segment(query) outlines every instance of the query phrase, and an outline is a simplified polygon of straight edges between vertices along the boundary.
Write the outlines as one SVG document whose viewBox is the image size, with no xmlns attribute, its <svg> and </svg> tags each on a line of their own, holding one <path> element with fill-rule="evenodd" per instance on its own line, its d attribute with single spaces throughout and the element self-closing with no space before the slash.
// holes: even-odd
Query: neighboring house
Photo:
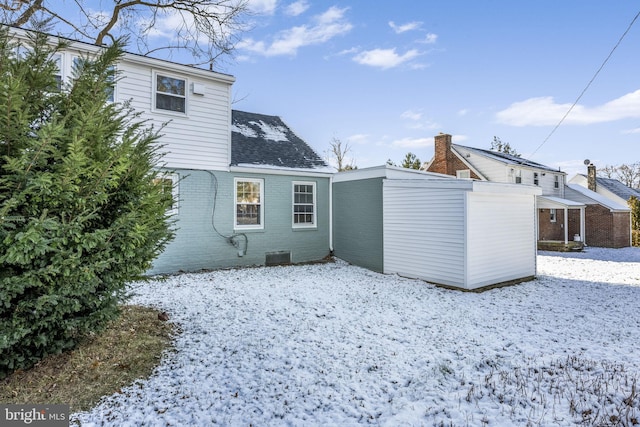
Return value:
<svg viewBox="0 0 640 427">
<path fill-rule="evenodd" d="M 339 258 L 375 271 L 423 279 L 432 283 L 467 290 L 483 288 L 532 279 L 536 273 L 535 196 L 541 193 L 540 188 L 456 179 L 442 174 L 424 172 L 384 165 L 379 167 L 340 172 L 334 176 L 333 192 L 334 254 Z"/>
<path fill-rule="evenodd" d="M 160 142 L 164 155 L 162 167 L 171 172 L 171 182 L 176 202 L 172 209 L 175 221 L 176 238 L 154 262 L 150 274 L 228 267 L 319 260 L 330 253 L 330 221 L 329 200 L 331 171 L 315 152 L 277 117 L 231 111 L 231 87 L 235 80 L 233 76 L 129 53 L 125 53 L 116 65 L 120 77 L 114 85 L 113 102 L 128 102 L 150 126 L 162 128 Z M 58 65 L 61 84 L 71 79 L 73 65 L 79 58 L 99 55 L 101 47 L 68 39 L 68 46 L 54 58 Z M 11 29 L 17 39 L 26 39 L 27 32 L 20 29 Z"/>
<path fill-rule="evenodd" d="M 574 191 L 590 199 L 592 203 L 587 203 L 587 209 L 592 212 L 588 219 L 593 223 L 594 231 L 594 236 L 586 236 L 591 245 L 613 247 L 625 247 L 631 245 L 631 216 L 628 201 L 633 195 L 640 200 L 640 191 L 626 186 L 618 180 L 609 178 L 597 177 L 595 164 L 588 164 L 587 169 L 587 174 L 576 174 L 569 182 L 569 187 Z"/>
<path fill-rule="evenodd" d="M 640 189 L 635 189 L 625 185 L 617 179 L 598 177 L 596 171 L 595 165 L 589 164 L 587 168 L 587 174 L 577 174 L 568 181 L 572 184 L 577 184 L 587 188 L 621 205 L 627 206 L 628 201 L 632 195 L 640 200 Z"/>
<path fill-rule="evenodd" d="M 584 225 L 585 205 L 565 197 L 565 189 L 566 173 L 532 161 L 504 153 L 453 144 L 451 135 L 441 133 L 435 137 L 434 156 L 427 171 L 446 174 L 466 179 L 533 186 L 540 188 L 542 192 L 537 201 L 538 211 L 537 220 L 538 238 L 541 247 L 546 247 L 545 241 L 563 241 L 564 247 L 571 246 L 581 247 L 581 243 L 574 243 L 573 240 L 582 240 L 585 234 Z"/>
</svg>

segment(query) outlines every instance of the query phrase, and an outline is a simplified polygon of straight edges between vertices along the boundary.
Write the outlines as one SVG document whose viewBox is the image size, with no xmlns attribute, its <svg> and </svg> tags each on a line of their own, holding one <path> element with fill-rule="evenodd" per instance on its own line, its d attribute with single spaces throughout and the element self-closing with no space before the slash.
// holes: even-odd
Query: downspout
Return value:
<svg viewBox="0 0 640 427">
<path fill-rule="evenodd" d="M 333 180 L 334 174 L 331 174 L 329 181 L 329 242 L 330 252 L 332 256 L 334 249 L 333 246 L 333 199 L 332 195 L 333 185 Z"/>
<path fill-rule="evenodd" d="M 534 276 L 537 276 L 537 256 L 539 236 L 539 216 L 540 216 L 537 205 L 537 201 L 538 199 L 536 195 L 533 195 L 534 201 L 534 217 L 535 215 L 534 222 L 534 249 L 533 253 L 534 263 Z"/>
</svg>

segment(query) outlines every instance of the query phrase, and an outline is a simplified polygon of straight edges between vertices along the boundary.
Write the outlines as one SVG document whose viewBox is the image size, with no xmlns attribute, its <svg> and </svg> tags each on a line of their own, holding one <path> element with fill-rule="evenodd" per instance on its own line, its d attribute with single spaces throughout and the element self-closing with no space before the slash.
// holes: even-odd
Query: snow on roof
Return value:
<svg viewBox="0 0 640 427">
<path fill-rule="evenodd" d="M 596 177 L 596 184 L 605 188 L 619 197 L 623 199 L 628 200 L 632 195 L 640 199 L 640 190 L 629 187 L 617 179 L 601 177 Z M 587 175 L 583 174 L 577 174 L 585 179 L 587 179 Z"/>
<path fill-rule="evenodd" d="M 587 188 L 577 184 L 567 184 L 568 188 L 579 193 L 600 204 L 614 211 L 630 211 L 629 207 L 621 205 L 606 197 L 598 193 L 592 191 Z"/>
<path fill-rule="evenodd" d="M 294 133 L 283 121 L 280 117 L 232 110 L 232 151 L 231 166 L 246 165 L 266 167 L 270 166 L 285 169 L 322 170 L 329 167 L 325 161 L 303 140 Z"/>
</svg>

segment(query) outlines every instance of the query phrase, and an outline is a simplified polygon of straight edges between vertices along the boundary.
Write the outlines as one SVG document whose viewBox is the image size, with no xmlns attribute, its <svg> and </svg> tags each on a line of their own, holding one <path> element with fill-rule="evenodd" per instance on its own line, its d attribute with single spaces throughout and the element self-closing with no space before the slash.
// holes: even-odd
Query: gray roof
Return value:
<svg viewBox="0 0 640 427">
<path fill-rule="evenodd" d="M 480 155 L 497 160 L 503 163 L 507 164 L 525 166 L 555 172 L 559 172 L 558 170 L 523 158 L 500 152 L 459 145 L 454 143 L 453 146 L 457 146 L 468 150 L 476 152 Z"/>
<path fill-rule="evenodd" d="M 289 169 L 307 169 L 316 170 L 329 168 L 327 164 L 308 144 L 299 137 L 284 123 L 280 117 L 232 110 L 232 134 L 231 165 L 235 166 L 242 165 L 253 165 L 284 168 Z"/>
<path fill-rule="evenodd" d="M 616 179 L 600 177 L 596 177 L 596 185 L 601 186 L 618 196 L 628 201 L 630 197 L 633 196 L 640 199 L 640 190 L 631 188 L 623 184 L 623 183 Z M 579 174 L 584 177 L 587 178 L 587 175 Z"/>
</svg>

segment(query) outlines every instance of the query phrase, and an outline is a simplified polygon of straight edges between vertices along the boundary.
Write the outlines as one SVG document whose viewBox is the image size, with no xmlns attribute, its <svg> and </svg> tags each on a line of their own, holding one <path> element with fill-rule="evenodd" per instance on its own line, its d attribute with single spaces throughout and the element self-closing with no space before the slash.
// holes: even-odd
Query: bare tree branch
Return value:
<svg viewBox="0 0 640 427">
<path fill-rule="evenodd" d="M 194 58 L 194 64 L 201 65 L 210 64 L 222 57 L 232 55 L 239 40 L 239 35 L 248 28 L 243 20 L 250 15 L 248 4 L 249 0 L 113 0 L 107 9 L 96 11 L 87 6 L 84 0 L 72 0 L 73 7 L 63 1 L 27 0 L 0 0 L 0 18 L 2 23 L 27 28 L 29 23 L 36 17 L 43 20 L 50 20 L 61 35 L 102 45 L 127 35 L 140 54 L 155 55 L 163 51 L 169 56 L 175 51 L 186 52 Z"/>
</svg>

